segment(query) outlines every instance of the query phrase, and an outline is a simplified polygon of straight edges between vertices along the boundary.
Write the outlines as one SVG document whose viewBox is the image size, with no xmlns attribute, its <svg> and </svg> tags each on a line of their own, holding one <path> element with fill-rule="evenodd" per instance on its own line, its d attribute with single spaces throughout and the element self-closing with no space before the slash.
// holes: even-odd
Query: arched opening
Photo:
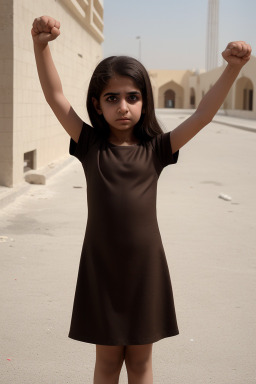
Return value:
<svg viewBox="0 0 256 384">
<path fill-rule="evenodd" d="M 246 77 L 242 77 L 237 81 L 236 85 L 235 94 L 235 109 L 251 111 L 253 110 L 253 91 L 254 93 L 253 85 L 252 81 L 248 78 Z"/>
<path fill-rule="evenodd" d="M 175 93 L 172 89 L 168 89 L 164 94 L 164 102 L 165 108 L 175 108 Z"/>
<path fill-rule="evenodd" d="M 195 90 L 194 88 L 190 88 L 190 106 L 191 108 L 195 108 L 196 104 Z"/>
<path fill-rule="evenodd" d="M 172 80 L 172 81 L 169 82 L 160 87 L 158 93 L 158 104 L 159 108 L 183 108 L 184 102 L 184 90 L 182 86 Z"/>
</svg>

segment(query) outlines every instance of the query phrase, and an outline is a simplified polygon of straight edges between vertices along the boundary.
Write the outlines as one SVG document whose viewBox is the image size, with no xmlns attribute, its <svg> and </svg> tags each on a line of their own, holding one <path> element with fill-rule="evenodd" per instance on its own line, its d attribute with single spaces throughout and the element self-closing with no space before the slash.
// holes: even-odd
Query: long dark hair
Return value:
<svg viewBox="0 0 256 384">
<path fill-rule="evenodd" d="M 94 71 L 90 81 L 87 97 L 87 108 L 89 117 L 92 125 L 98 132 L 102 136 L 109 137 L 109 127 L 103 116 L 98 114 L 93 104 L 92 99 L 93 97 L 99 100 L 102 93 L 107 86 L 109 81 L 114 75 L 131 77 L 141 92 L 143 103 L 143 111 L 139 121 L 134 128 L 134 135 L 142 142 L 147 141 L 158 134 L 163 132 L 157 121 L 155 113 L 152 88 L 148 73 L 143 65 L 134 58 L 126 56 L 112 56 L 103 60 L 99 63 Z"/>
</svg>

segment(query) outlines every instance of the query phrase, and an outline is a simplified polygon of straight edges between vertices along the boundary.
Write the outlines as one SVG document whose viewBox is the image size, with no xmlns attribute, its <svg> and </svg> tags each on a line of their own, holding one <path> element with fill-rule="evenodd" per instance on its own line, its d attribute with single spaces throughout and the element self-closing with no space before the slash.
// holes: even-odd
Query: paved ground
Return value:
<svg viewBox="0 0 256 384">
<path fill-rule="evenodd" d="M 158 218 L 172 279 L 180 332 L 179 336 L 162 340 L 154 345 L 154 384 L 254 384 L 256 380 L 256 329 L 255 325 L 256 309 L 255 291 L 256 287 L 256 254 L 255 250 L 256 214 L 255 186 L 256 182 L 256 134 L 212 122 L 207 128 L 181 150 L 179 163 L 164 170 L 160 178 L 158 193 Z M 74 159 L 64 169 L 48 180 L 45 186 L 32 185 L 12 203 L 1 210 L 0 217 L 1 288 L 0 292 L 1 304 L 0 332 L 1 384 L 92 384 L 96 346 L 67 339 L 82 242 L 86 223 L 85 184 L 80 164 Z M 167 129 L 172 129 L 186 117 L 181 114 L 167 116 L 163 114 L 160 118 Z M 127 383 L 125 367 L 119 380 L 121 384 Z M 226 201 L 218 197 L 221 193 L 229 195 L 233 200 Z"/>
</svg>

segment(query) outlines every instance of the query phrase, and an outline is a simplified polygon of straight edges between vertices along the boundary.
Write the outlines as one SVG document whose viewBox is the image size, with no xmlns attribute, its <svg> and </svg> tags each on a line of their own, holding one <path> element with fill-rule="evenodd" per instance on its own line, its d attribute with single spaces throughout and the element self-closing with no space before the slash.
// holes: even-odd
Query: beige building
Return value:
<svg viewBox="0 0 256 384">
<path fill-rule="evenodd" d="M 222 109 L 225 114 L 236 117 L 256 119 L 256 99 L 254 96 L 254 91 L 256 88 L 256 57 L 252 56 L 251 60 L 242 68 L 225 101 L 223 104 Z M 191 98 L 194 94 L 194 105 L 198 106 L 200 100 L 205 93 L 209 90 L 219 77 L 225 68 L 225 65 L 200 75 L 194 75 L 190 77 L 189 87 Z"/>
<path fill-rule="evenodd" d="M 46 165 L 68 153 L 69 138 L 60 125 L 45 101 L 40 85 L 36 69 L 32 40 L 30 32 L 34 18 L 44 15 L 50 15 L 61 21 L 61 34 L 56 41 L 50 43 L 53 57 L 61 78 L 65 94 L 76 111 L 82 118 L 86 118 L 86 91 L 93 70 L 102 57 L 103 25 L 103 5 L 101 0 L 46 0 L 42 1 L 26 0 L 0 0 L 0 23 L 1 27 L 0 42 L 0 179 L 0 185 L 11 187 L 18 184 L 24 180 L 24 172 L 28 169 L 36 169 Z"/>
<path fill-rule="evenodd" d="M 220 76 L 226 65 L 222 66 L 207 72 L 199 74 L 194 73 L 191 71 L 181 71 L 153 70 L 149 71 L 150 77 L 152 84 L 155 104 L 156 108 L 179 108 L 192 109 L 197 107 L 201 99 L 217 80 Z M 232 116 L 252 119 L 256 119 L 256 99 L 254 96 L 254 91 L 256 87 L 256 57 L 252 57 L 250 61 L 242 69 L 239 75 L 231 89 L 222 107 L 223 113 Z"/>
<path fill-rule="evenodd" d="M 190 108 L 189 81 L 193 72 L 186 70 L 150 70 L 149 74 L 153 90 L 154 100 L 156 108 L 183 108 L 187 109 Z"/>
</svg>

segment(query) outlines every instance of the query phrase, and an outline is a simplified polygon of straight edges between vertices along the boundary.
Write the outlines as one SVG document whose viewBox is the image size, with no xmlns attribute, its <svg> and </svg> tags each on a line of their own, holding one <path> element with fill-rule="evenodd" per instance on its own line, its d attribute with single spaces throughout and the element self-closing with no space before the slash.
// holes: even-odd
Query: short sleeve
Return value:
<svg viewBox="0 0 256 384">
<path fill-rule="evenodd" d="M 76 157 L 80 162 L 84 162 L 87 153 L 90 148 L 96 140 L 96 134 L 95 129 L 90 126 L 84 122 L 82 128 L 78 142 L 77 144 L 72 138 L 70 139 L 69 154 Z"/>
<path fill-rule="evenodd" d="M 163 133 L 156 136 L 152 139 L 152 142 L 153 148 L 163 168 L 164 167 L 168 165 L 177 163 L 179 155 L 179 151 L 178 151 L 173 154 L 171 145 L 170 134 L 172 132 L 166 132 L 168 133 Z"/>
</svg>

